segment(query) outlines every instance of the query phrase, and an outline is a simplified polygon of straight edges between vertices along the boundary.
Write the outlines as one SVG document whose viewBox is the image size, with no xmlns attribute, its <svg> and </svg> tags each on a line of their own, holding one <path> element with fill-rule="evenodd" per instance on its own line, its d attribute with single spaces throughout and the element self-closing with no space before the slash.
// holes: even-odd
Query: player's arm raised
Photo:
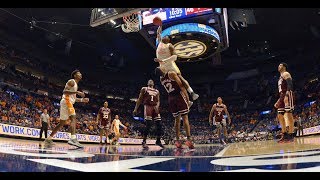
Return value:
<svg viewBox="0 0 320 180">
<path fill-rule="evenodd" d="M 161 37 L 162 29 L 162 25 L 160 25 L 157 30 L 157 39 L 158 43 L 160 43 L 162 39 Z"/>
<path fill-rule="evenodd" d="M 182 83 L 180 79 L 176 73 L 172 71 L 169 71 L 168 73 L 169 77 L 175 81 L 176 81 L 179 86 L 181 91 L 185 96 L 186 97 L 188 102 L 189 102 L 189 97 L 186 89 Z"/>
<path fill-rule="evenodd" d="M 135 109 L 134 107 L 133 115 L 136 115 L 137 113 L 137 111 L 140 105 L 143 98 L 145 92 L 145 88 L 143 87 L 140 91 L 139 97 L 138 98 L 136 102 Z"/>
</svg>

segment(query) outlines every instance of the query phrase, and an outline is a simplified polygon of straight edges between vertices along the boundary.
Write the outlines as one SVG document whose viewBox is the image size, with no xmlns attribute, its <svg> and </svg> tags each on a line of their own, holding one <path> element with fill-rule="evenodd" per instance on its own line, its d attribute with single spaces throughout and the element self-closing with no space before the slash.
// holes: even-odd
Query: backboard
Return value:
<svg viewBox="0 0 320 180">
<path fill-rule="evenodd" d="M 93 8 L 91 12 L 90 25 L 90 26 L 95 27 L 123 17 L 123 16 L 127 16 L 133 13 L 135 13 L 149 8 Z"/>
</svg>

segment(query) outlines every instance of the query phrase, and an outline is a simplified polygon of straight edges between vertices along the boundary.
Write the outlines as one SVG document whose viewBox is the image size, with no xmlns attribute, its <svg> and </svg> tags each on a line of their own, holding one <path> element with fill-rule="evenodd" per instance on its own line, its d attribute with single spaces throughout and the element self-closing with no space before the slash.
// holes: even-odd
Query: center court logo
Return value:
<svg viewBox="0 0 320 180">
<path fill-rule="evenodd" d="M 207 46 L 202 42 L 194 40 L 184 40 L 186 41 L 181 41 L 175 44 L 174 47 L 176 52 L 178 56 L 178 57 L 183 58 L 192 58 L 197 57 L 201 55 L 207 50 Z"/>
</svg>

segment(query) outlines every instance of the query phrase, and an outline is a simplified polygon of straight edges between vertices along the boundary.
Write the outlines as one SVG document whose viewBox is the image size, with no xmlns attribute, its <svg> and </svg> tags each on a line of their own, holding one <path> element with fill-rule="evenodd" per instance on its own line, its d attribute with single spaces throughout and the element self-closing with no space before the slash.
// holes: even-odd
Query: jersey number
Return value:
<svg viewBox="0 0 320 180">
<path fill-rule="evenodd" d="M 165 86 L 166 91 L 169 93 L 175 90 L 172 86 L 172 84 L 170 83 L 166 83 Z"/>
<path fill-rule="evenodd" d="M 155 97 L 151 95 L 151 100 L 153 103 L 153 97 Z"/>
<path fill-rule="evenodd" d="M 103 117 L 104 119 L 108 119 L 108 114 L 107 113 L 103 113 Z"/>
</svg>

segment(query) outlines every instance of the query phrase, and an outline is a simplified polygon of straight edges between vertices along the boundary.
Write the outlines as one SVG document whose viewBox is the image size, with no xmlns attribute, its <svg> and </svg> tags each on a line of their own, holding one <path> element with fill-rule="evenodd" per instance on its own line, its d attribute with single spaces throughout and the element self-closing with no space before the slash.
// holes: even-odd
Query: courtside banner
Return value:
<svg viewBox="0 0 320 180">
<path fill-rule="evenodd" d="M 316 126 L 312 127 L 303 129 L 304 136 L 305 135 L 317 134 L 320 133 L 320 126 Z M 298 131 L 297 134 L 298 136 Z"/>
<path fill-rule="evenodd" d="M 0 134 L 8 135 L 12 136 L 27 137 L 38 139 L 40 135 L 40 129 L 25 127 L 6 124 L 4 124 L 0 123 Z M 79 142 L 92 142 L 99 143 L 100 141 L 100 136 L 95 135 L 81 134 L 76 134 L 77 138 Z M 120 138 L 119 141 L 120 144 L 137 144 L 141 145 L 142 141 L 142 139 L 128 138 Z M 59 132 L 59 130 L 53 138 L 55 140 L 63 140 L 67 141 L 71 138 L 71 134 L 67 132 Z M 147 144 L 155 144 L 155 140 L 147 140 Z M 48 130 L 48 134 L 50 134 L 52 130 Z M 106 139 L 104 135 L 102 138 L 104 142 L 105 138 Z M 162 139 L 162 143 L 164 144 L 164 142 Z"/>
</svg>

